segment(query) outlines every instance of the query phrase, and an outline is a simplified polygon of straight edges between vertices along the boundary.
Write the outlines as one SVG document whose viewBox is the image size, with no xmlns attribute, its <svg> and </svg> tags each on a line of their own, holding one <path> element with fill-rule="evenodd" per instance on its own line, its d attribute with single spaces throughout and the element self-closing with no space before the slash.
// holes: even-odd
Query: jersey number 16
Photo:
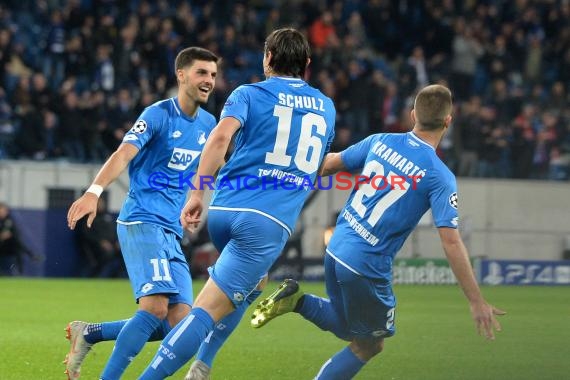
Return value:
<svg viewBox="0 0 570 380">
<path fill-rule="evenodd" d="M 310 112 L 302 116 L 299 140 L 294 159 L 295 165 L 302 171 L 308 174 L 314 173 L 318 168 L 323 146 L 321 139 L 312 133 L 314 129 L 318 136 L 325 136 L 326 132 L 326 123 L 323 116 Z M 273 114 L 278 120 L 276 139 L 273 151 L 266 153 L 265 160 L 266 163 L 286 167 L 290 166 L 292 156 L 288 155 L 286 152 L 288 146 L 293 116 L 293 108 L 276 105 Z M 312 148 L 312 152 L 308 151 Z"/>
</svg>

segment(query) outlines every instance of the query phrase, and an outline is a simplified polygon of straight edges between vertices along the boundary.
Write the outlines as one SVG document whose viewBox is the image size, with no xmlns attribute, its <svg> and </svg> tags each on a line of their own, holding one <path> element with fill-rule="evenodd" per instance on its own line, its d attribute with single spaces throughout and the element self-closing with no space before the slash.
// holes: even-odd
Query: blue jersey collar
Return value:
<svg viewBox="0 0 570 380">
<path fill-rule="evenodd" d="M 407 133 L 409 134 L 408 135 L 418 142 L 427 146 L 433 150 L 435 150 L 435 148 L 431 145 L 426 142 L 420 138 L 411 131 Z"/>
<path fill-rule="evenodd" d="M 196 113 L 197 114 L 193 117 L 187 115 L 182 111 L 180 106 L 179 105 L 178 100 L 178 96 L 170 98 L 170 99 L 178 115 L 188 120 L 193 122 L 197 119 L 201 109 L 199 106 Z"/>
<path fill-rule="evenodd" d="M 305 81 L 301 78 L 287 77 L 276 76 L 272 76 L 268 79 L 278 79 L 292 81 Z"/>
</svg>

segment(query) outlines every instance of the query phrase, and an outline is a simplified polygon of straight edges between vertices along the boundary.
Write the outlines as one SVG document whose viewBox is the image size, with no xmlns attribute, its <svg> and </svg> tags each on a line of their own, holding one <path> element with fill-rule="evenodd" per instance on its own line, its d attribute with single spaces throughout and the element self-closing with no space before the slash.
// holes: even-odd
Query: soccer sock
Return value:
<svg viewBox="0 0 570 380">
<path fill-rule="evenodd" d="M 305 318 L 323 330 L 331 332 L 341 339 L 347 340 L 349 336 L 349 332 L 347 331 L 346 324 L 343 317 L 339 316 L 331 304 L 330 299 L 323 298 L 310 294 L 306 294 L 300 301 L 295 310 Z"/>
<path fill-rule="evenodd" d="M 101 376 L 101 380 L 110 380 L 119 379 L 132 360 L 140 351 L 151 335 L 161 324 L 161 320 L 152 314 L 142 310 L 138 310 L 135 314 L 123 327 L 117 337 L 114 349 L 107 363 Z"/>
<path fill-rule="evenodd" d="M 189 315 L 176 325 L 164 339 L 157 353 L 148 366 L 139 378 L 139 380 L 161 380 L 173 374 L 187 362 L 197 351 L 203 341 L 214 327 L 214 322 L 210 315 L 204 310 L 200 308 L 193 308 Z"/>
<path fill-rule="evenodd" d="M 348 346 L 347 346 L 325 362 L 316 376 L 314 380 L 341 380 L 352 379 L 366 363 L 357 357 Z"/>
<path fill-rule="evenodd" d="M 126 319 L 124 320 L 115 321 L 109 322 L 105 322 L 101 323 L 101 341 L 116 340 L 120 332 L 130 319 Z"/>
<path fill-rule="evenodd" d="M 108 322 L 96 323 L 92 323 L 88 324 L 86 329 L 84 332 L 84 338 L 87 343 L 94 344 L 102 341 L 115 340 L 124 326 L 130 319 L 122 320 Z"/>
<path fill-rule="evenodd" d="M 205 363 L 208 367 L 212 368 L 213 361 L 218 351 L 238 325 L 248 307 L 258 298 L 262 291 L 258 290 L 254 290 L 239 307 L 216 324 L 215 328 L 207 337 L 201 345 L 196 357 L 196 359 Z"/>
<path fill-rule="evenodd" d="M 83 332 L 83 335 L 86 342 L 92 344 L 99 343 L 97 342 L 103 341 L 102 334 L 102 327 L 103 323 L 91 323 L 86 326 L 86 327 Z"/>
<path fill-rule="evenodd" d="M 121 320 L 109 322 L 95 323 L 89 323 L 84 333 L 84 338 L 88 343 L 93 344 L 104 341 L 116 340 L 121 330 L 130 319 L 124 319 L 126 320 Z M 158 327 L 152 334 L 149 339 L 149 341 L 160 341 L 171 331 L 171 327 L 167 319 L 164 319 Z"/>
</svg>

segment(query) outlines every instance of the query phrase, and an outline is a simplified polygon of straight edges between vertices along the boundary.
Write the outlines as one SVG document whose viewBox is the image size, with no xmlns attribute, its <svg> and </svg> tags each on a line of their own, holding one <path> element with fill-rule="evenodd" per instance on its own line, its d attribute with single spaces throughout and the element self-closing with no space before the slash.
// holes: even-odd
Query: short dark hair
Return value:
<svg viewBox="0 0 570 380">
<path fill-rule="evenodd" d="M 310 49 L 309 44 L 305 36 L 297 30 L 292 28 L 282 28 L 274 31 L 268 36 L 265 42 L 264 54 L 267 55 L 268 50 L 272 55 L 271 61 L 268 64 L 275 73 L 296 77 L 304 77 L 305 72 L 308 60 L 310 56 Z"/>
<path fill-rule="evenodd" d="M 445 120 L 451 113 L 452 107 L 452 96 L 451 92 L 447 87 L 440 85 L 430 85 L 420 90 L 415 99 L 414 105 L 416 120 L 421 130 L 436 130 L 440 128 L 443 128 Z"/>
<path fill-rule="evenodd" d="M 209 50 L 199 47 L 189 47 L 180 51 L 176 57 L 175 62 L 175 71 L 192 65 L 195 60 L 209 61 L 217 63 L 219 59 L 219 57 Z"/>
</svg>

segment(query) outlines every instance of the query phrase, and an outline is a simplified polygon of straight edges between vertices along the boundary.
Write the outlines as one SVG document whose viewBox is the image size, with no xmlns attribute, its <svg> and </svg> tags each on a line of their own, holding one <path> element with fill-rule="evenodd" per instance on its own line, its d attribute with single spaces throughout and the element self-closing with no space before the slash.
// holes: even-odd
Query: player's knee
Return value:
<svg viewBox="0 0 570 380">
<path fill-rule="evenodd" d="M 177 324 L 185 317 L 186 317 L 191 310 L 190 306 L 186 304 L 179 303 L 177 304 L 173 304 L 169 305 L 168 310 L 167 319 L 171 327 L 175 326 Z"/>
<path fill-rule="evenodd" d="M 143 310 L 144 310 L 158 318 L 162 320 L 166 318 L 168 314 L 168 309 L 160 306 L 153 307 L 151 306 L 152 307 L 143 308 Z"/>
<path fill-rule="evenodd" d="M 350 347 L 354 354 L 363 361 L 367 361 L 381 352 L 382 352 L 384 345 L 384 339 L 372 339 L 368 338 L 364 339 L 357 338 L 351 342 Z"/>
<path fill-rule="evenodd" d="M 143 310 L 149 313 L 162 320 L 166 318 L 168 314 L 168 299 L 166 296 L 158 295 L 154 295 L 150 296 L 142 297 L 139 300 L 139 309 Z"/>
</svg>

